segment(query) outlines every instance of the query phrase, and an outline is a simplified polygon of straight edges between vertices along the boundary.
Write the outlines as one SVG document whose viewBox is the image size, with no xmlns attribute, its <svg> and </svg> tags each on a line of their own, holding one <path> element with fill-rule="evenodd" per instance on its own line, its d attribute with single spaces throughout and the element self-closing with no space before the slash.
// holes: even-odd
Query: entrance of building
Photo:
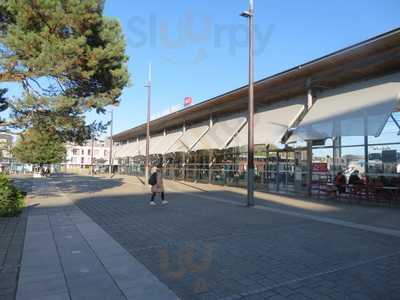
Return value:
<svg viewBox="0 0 400 300">
<path fill-rule="evenodd" d="M 292 193 L 306 190 L 307 162 L 307 149 L 297 149 L 288 148 L 284 149 L 276 149 L 267 151 L 266 176 L 266 186 L 267 190 L 273 192 Z"/>
</svg>

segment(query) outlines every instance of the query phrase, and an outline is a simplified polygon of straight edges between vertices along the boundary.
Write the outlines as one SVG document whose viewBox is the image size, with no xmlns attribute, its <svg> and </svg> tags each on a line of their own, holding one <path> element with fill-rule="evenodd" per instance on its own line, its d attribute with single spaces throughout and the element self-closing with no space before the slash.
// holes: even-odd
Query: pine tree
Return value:
<svg viewBox="0 0 400 300">
<path fill-rule="evenodd" d="M 25 91 L 20 99 L 9 101 L 12 117 L 7 124 L 10 128 L 28 129 L 43 121 L 52 127 L 56 127 L 57 131 L 63 139 L 84 140 L 90 128 L 86 127 L 83 115 L 90 110 L 95 110 L 99 113 L 104 113 L 106 105 L 116 105 L 124 87 L 128 86 L 129 78 L 126 64 L 128 59 L 125 53 L 125 42 L 119 22 L 103 16 L 103 0 L 0 0 L 0 82 L 19 82 Z"/>
<path fill-rule="evenodd" d="M 44 130 L 34 129 L 29 129 L 21 135 L 18 141 L 12 150 L 12 153 L 17 160 L 24 163 L 37 164 L 43 165 L 44 164 L 49 164 L 60 163 L 64 161 L 66 157 L 66 150 L 65 145 L 62 140 L 58 138 L 54 138 L 54 134 L 48 132 Z"/>
</svg>

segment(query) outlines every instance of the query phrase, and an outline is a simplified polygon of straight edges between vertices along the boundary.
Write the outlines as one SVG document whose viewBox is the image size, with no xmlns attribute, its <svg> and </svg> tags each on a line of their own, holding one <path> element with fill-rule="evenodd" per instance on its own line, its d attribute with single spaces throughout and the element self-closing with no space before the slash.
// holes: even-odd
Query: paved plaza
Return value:
<svg viewBox="0 0 400 300">
<path fill-rule="evenodd" d="M 26 225 L 26 212 L 19 217 L 15 218 L 0 218 L 0 299 L 8 300 L 14 299 L 15 292 L 16 292 L 19 270 L 22 254 Z"/>
<path fill-rule="evenodd" d="M 11 257 L 15 247 L 24 255 L 15 255 L 13 270 L 20 270 L 8 284 L 0 284 L 0 299 L 38 299 L 279 299 L 400 299 L 400 210 L 329 202 L 315 202 L 268 194 L 256 193 L 257 203 L 255 208 L 244 208 L 245 197 L 243 190 L 205 185 L 165 181 L 169 205 L 161 206 L 159 198 L 157 207 L 148 206 L 149 195 L 140 178 L 124 177 L 105 178 L 64 175 L 47 179 L 18 179 L 17 183 L 29 192 L 28 208 L 18 221 L 0 220 L 0 229 L 3 233 L 0 251 L 1 257 Z M 9 238 L 3 243 L 3 236 L 14 236 Z M 3 263 L 0 275 L 4 273 Z"/>
</svg>

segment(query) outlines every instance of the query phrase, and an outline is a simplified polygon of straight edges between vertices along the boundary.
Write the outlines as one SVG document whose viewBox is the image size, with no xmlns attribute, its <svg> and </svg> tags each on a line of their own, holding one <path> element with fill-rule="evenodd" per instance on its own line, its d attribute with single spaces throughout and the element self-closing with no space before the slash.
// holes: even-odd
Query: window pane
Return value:
<svg viewBox="0 0 400 300">
<path fill-rule="evenodd" d="M 386 145 L 382 146 L 369 146 L 369 174 L 385 174 L 389 176 L 391 175 L 400 174 L 400 145 Z"/>
<path fill-rule="evenodd" d="M 325 142 L 325 146 L 333 146 L 333 140 L 329 138 L 330 139 L 326 139 Z"/>
<path fill-rule="evenodd" d="M 400 132 L 400 130 L 393 119 L 389 118 L 380 136 L 378 137 L 369 137 L 369 144 L 391 143 L 400 143 L 400 135 L 397 134 Z M 400 124 L 400 112 L 397 112 L 392 114 L 397 123 Z"/>
<path fill-rule="evenodd" d="M 341 138 L 341 142 L 342 146 L 360 145 L 363 145 L 364 143 L 364 136 L 344 136 Z"/>
<path fill-rule="evenodd" d="M 353 171 L 357 170 L 359 171 L 361 175 L 365 174 L 365 166 L 364 147 L 348 147 L 346 148 L 342 148 L 341 151 L 341 155 L 338 160 L 338 164 L 339 164 L 341 170 L 344 171 L 346 176 L 350 176 Z"/>
<path fill-rule="evenodd" d="M 313 155 L 312 159 L 313 167 L 313 173 L 324 173 L 331 171 L 333 166 L 333 148 L 313 148 Z"/>
</svg>

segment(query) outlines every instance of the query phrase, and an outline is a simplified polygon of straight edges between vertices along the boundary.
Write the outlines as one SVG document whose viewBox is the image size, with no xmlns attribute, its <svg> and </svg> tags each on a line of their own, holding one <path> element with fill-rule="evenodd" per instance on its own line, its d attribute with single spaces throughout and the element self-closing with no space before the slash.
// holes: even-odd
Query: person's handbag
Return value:
<svg viewBox="0 0 400 300">
<path fill-rule="evenodd" d="M 157 181 L 157 174 L 156 172 L 152 174 L 150 175 L 152 176 L 150 176 L 148 181 L 149 185 L 153 186 L 156 185 Z"/>
</svg>

